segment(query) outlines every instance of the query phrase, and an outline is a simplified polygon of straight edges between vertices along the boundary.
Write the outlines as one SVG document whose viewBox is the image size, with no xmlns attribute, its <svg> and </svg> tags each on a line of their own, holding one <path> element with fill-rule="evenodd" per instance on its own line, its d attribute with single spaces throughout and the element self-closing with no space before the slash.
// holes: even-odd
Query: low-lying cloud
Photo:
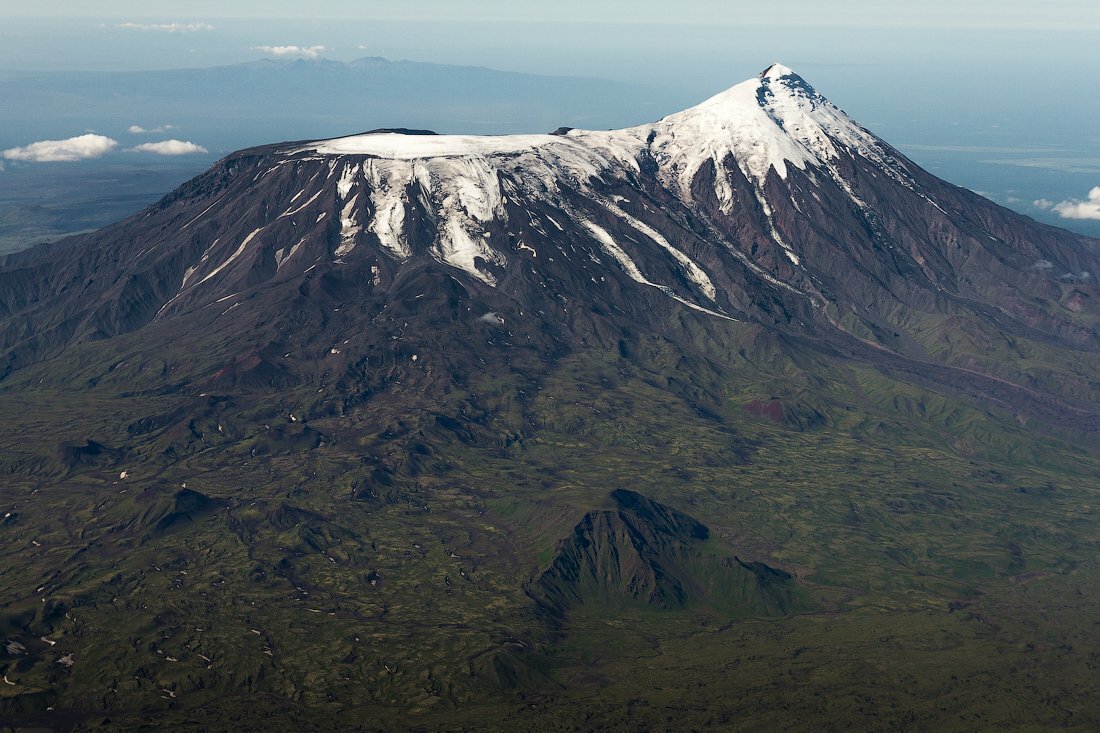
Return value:
<svg viewBox="0 0 1100 733">
<path fill-rule="evenodd" d="M 128 127 L 128 132 L 132 134 L 154 134 L 163 133 L 173 129 L 177 129 L 177 125 L 167 124 L 152 128 L 146 128 L 135 124 Z"/>
<path fill-rule="evenodd" d="M 116 27 L 122 29 L 148 31 L 156 31 L 172 33 L 187 33 L 214 30 L 214 26 L 207 23 L 180 23 L 150 24 L 127 22 L 116 25 Z"/>
<path fill-rule="evenodd" d="M 1085 200 L 1072 199 L 1056 203 L 1046 199 L 1039 199 L 1032 203 L 1039 208 L 1049 209 L 1066 219 L 1089 220 L 1100 220 L 1100 186 L 1096 186 L 1089 191 Z"/>
<path fill-rule="evenodd" d="M 189 141 L 183 141 L 175 139 L 171 139 L 163 141 L 146 143 L 140 144 L 128 150 L 134 152 L 144 152 L 153 153 L 166 156 L 173 156 L 202 153 L 204 154 L 210 152 L 204 147 Z"/>
<path fill-rule="evenodd" d="M 321 53 L 332 50 L 323 45 L 317 45 L 308 47 L 295 45 L 284 45 L 280 46 L 260 46 L 252 47 L 252 50 L 260 51 L 268 55 L 286 58 L 299 58 L 314 59 L 318 58 Z"/>
<path fill-rule="evenodd" d="M 62 140 L 46 140 L 35 142 L 25 146 L 11 148 L 3 151 L 2 155 L 6 160 L 37 162 L 68 162 L 86 159 L 98 158 L 115 149 L 119 143 L 113 139 L 99 134 L 86 134 Z"/>
</svg>

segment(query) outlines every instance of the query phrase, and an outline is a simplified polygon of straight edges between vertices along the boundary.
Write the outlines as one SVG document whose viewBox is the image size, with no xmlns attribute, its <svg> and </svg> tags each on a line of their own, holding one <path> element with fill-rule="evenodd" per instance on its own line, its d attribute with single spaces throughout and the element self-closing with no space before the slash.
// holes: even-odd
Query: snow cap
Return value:
<svg viewBox="0 0 1100 733">
<path fill-rule="evenodd" d="M 798 76 L 790 68 L 780 63 L 774 63 L 766 68 L 759 76 L 763 79 L 776 79 L 788 76 Z"/>
</svg>

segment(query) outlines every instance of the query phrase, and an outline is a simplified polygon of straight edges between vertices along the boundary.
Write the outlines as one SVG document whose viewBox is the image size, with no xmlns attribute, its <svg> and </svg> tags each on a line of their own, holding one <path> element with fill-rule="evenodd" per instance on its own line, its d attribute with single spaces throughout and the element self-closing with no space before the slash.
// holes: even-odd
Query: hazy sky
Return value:
<svg viewBox="0 0 1100 733">
<path fill-rule="evenodd" d="M 328 0 L 322 3 L 304 3 L 300 0 L 162 0 L 100 0 L 92 6 L 83 0 L 52 0 L 46 3 L 4 2 L 0 8 L 0 18 L 97 16 L 169 19 L 252 18 L 337 18 L 421 20 L 466 20 L 586 22 L 716 23 L 737 24 L 749 23 L 848 26 L 1014 27 L 1019 28 L 1100 28 L 1100 4 L 1094 0 L 923 0 L 919 2 L 897 2 L 889 0 L 788 0 L 781 2 L 747 2 L 735 0 L 598 0 L 557 0 L 549 4 L 511 0 L 365 0 Z"/>
</svg>

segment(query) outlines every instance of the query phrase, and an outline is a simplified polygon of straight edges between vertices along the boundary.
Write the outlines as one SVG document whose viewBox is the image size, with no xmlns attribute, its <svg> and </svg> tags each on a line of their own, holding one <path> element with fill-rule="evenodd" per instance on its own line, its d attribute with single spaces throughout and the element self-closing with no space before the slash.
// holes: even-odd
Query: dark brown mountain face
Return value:
<svg viewBox="0 0 1100 733">
<path fill-rule="evenodd" d="M 456 729 L 499 719 L 502 727 L 603 729 L 671 727 L 788 729 L 792 720 L 821 720 L 818 727 L 944 729 L 943 690 L 950 689 L 961 722 L 1009 714 L 1038 728 L 1080 726 L 1096 703 L 1076 671 L 1086 668 L 1096 612 L 1095 500 L 1100 419 L 1100 242 L 1039 224 L 932 176 L 856 123 L 787 68 L 776 66 L 694 108 L 633 129 L 496 137 L 451 136 L 396 129 L 236 152 L 145 211 L 106 229 L 0 259 L 1 549 L 10 560 L 0 583 L 0 658 L 0 718 L 33 727 L 228 728 L 246 719 L 301 726 Z M 928 650 L 960 649 L 950 665 Z"/>
<path fill-rule="evenodd" d="M 1093 355 L 1097 349 L 1096 241 L 1033 223 L 978 196 L 935 179 L 845 116 L 789 70 L 774 66 L 760 77 L 653 125 L 613 132 L 483 138 L 381 132 L 329 141 L 273 146 L 236 153 L 140 215 L 98 233 L 8 258 L 0 275 L 0 346 L 5 350 L 5 375 L 77 344 L 141 330 L 236 332 L 251 343 L 223 375 L 277 385 L 300 379 L 325 351 L 344 380 L 379 351 L 374 335 L 397 327 L 409 344 L 422 329 L 499 330 L 523 349 L 567 350 L 579 339 L 614 344 L 621 328 L 664 329 L 669 317 L 705 321 L 708 330 L 737 329 L 739 323 L 908 373 L 1084 430 L 1097 428 L 1093 398 L 1079 389 L 1082 374 L 1053 379 L 1011 367 L 985 349 L 947 355 L 943 346 L 961 332 L 979 344 L 991 328 L 1008 349 L 1015 338 Z M 292 363 L 277 357 L 304 340 L 312 345 Z"/>
</svg>

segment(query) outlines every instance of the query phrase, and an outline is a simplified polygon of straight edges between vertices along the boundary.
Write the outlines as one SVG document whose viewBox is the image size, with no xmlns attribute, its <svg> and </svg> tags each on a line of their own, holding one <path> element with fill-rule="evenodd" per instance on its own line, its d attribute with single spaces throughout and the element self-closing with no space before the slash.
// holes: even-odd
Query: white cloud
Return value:
<svg viewBox="0 0 1100 733">
<path fill-rule="evenodd" d="M 1051 209 L 1055 204 L 1055 202 L 1051 200 L 1043 198 L 1033 200 L 1032 205 L 1040 209 Z"/>
<path fill-rule="evenodd" d="M 1096 186 L 1089 191 L 1086 200 L 1069 200 L 1053 205 L 1052 209 L 1064 219 L 1100 220 L 1100 186 Z"/>
<path fill-rule="evenodd" d="M 189 141 L 183 141 L 175 139 L 165 140 L 165 141 L 145 143 L 138 145 L 128 150 L 134 152 L 148 152 L 168 156 L 174 156 L 199 153 L 206 153 L 210 152 L 206 148 Z"/>
<path fill-rule="evenodd" d="M 323 52 L 332 50 L 322 45 L 311 46 L 307 47 L 294 45 L 286 45 L 284 46 L 262 46 L 252 47 L 252 50 L 256 50 L 272 56 L 290 58 L 299 58 L 316 59 Z"/>
<path fill-rule="evenodd" d="M 46 140 L 32 143 L 26 146 L 11 148 L 3 151 L 3 157 L 8 160 L 42 162 L 66 162 L 100 157 L 118 147 L 118 141 L 105 136 L 96 134 L 85 134 L 63 140 Z"/>
<path fill-rule="evenodd" d="M 128 127 L 128 132 L 132 134 L 151 134 L 167 132 L 168 130 L 178 129 L 176 125 L 168 124 L 163 125 L 153 128 L 146 128 L 135 124 Z"/>
<path fill-rule="evenodd" d="M 122 29 L 148 31 L 157 31 L 173 33 L 185 33 L 214 30 L 214 26 L 207 23 L 182 23 L 148 24 L 128 22 L 119 24 L 115 27 Z"/>
</svg>

